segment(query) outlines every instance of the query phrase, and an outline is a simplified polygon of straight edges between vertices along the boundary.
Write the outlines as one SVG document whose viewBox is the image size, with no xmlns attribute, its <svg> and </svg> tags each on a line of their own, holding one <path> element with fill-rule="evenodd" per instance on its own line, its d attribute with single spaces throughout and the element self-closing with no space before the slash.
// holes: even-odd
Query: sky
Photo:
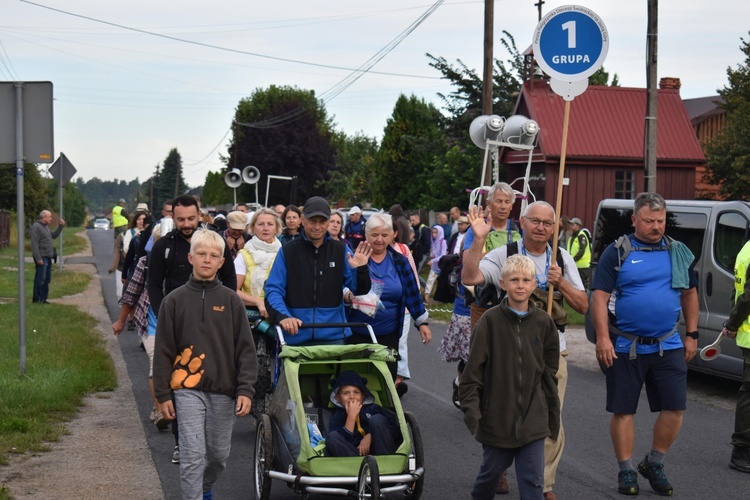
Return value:
<svg viewBox="0 0 750 500">
<path fill-rule="evenodd" d="M 202 185 L 207 173 L 225 168 L 219 155 L 226 155 L 234 111 L 240 100 L 273 84 L 314 90 L 336 123 L 336 129 L 351 135 L 360 132 L 379 139 L 400 94 L 415 95 L 441 107 L 438 93 L 449 93 L 452 87 L 428 63 L 426 52 L 454 63 L 459 59 L 482 75 L 484 0 L 382 0 L 370 3 L 347 0 L 288 0 L 281 2 L 250 0 L 176 0 L 105 2 L 98 0 L 0 0 L 0 81 L 49 81 L 53 82 L 55 158 L 63 151 L 77 170 L 76 177 L 146 181 L 174 147 L 181 153 L 185 180 L 191 187 Z M 750 2 L 735 0 L 702 1 L 660 0 L 658 18 L 658 77 L 680 77 L 682 98 L 710 97 L 727 84 L 726 69 L 744 62 L 740 46 L 750 30 Z M 602 17 L 611 39 L 604 69 L 618 76 L 621 86 L 645 87 L 647 1 L 591 0 L 579 3 Z M 495 0 L 494 41 L 508 30 L 522 53 L 529 46 L 538 20 L 537 0 Z M 340 84 L 410 29 L 424 14 L 426 18 L 369 71 L 340 93 Z M 570 1 L 544 0 L 543 14 Z M 496 42 L 494 58 L 507 59 L 507 52 Z"/>
</svg>

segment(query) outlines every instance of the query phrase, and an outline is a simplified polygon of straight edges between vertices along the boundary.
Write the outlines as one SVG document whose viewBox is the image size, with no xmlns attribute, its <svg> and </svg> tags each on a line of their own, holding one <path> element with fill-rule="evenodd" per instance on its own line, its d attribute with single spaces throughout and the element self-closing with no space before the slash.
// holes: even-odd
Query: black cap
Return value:
<svg viewBox="0 0 750 500">
<path fill-rule="evenodd" d="M 329 219 L 331 212 L 329 203 L 322 197 L 315 196 L 308 199 L 303 208 L 303 218 L 309 219 L 316 216 L 320 216 Z"/>
</svg>

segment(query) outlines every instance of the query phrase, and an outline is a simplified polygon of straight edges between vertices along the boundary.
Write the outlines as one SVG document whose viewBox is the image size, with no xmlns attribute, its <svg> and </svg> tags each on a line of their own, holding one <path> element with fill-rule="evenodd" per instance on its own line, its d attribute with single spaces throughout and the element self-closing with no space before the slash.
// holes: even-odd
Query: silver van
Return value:
<svg viewBox="0 0 750 500">
<path fill-rule="evenodd" d="M 698 342 L 699 350 L 715 340 L 731 309 L 731 294 L 734 289 L 734 263 L 738 253 L 750 236 L 750 204 L 742 201 L 701 201 L 667 200 L 667 223 L 666 234 L 686 244 L 697 258 L 695 267 L 699 281 L 698 292 L 700 309 L 699 326 L 700 337 Z M 619 236 L 633 232 L 631 217 L 633 210 L 633 200 L 605 199 L 600 202 L 597 212 L 596 222 L 592 232 L 592 277 L 599 257 L 607 246 L 615 241 Z M 742 353 L 733 340 L 726 338 L 722 342 L 720 356 L 710 361 L 705 361 L 696 355 L 689 365 L 691 369 L 742 381 Z M 596 335 L 591 318 L 586 316 L 586 335 L 591 342 L 596 342 Z M 680 322 L 679 330 L 684 335 L 684 322 Z"/>
</svg>

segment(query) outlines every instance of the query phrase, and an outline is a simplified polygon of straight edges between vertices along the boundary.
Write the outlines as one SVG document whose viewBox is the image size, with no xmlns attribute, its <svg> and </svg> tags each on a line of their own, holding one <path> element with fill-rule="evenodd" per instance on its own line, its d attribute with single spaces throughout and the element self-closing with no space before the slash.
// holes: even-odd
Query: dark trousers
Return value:
<svg viewBox="0 0 750 500">
<path fill-rule="evenodd" d="M 49 284 L 51 281 L 51 274 L 52 262 L 49 257 L 42 257 L 43 265 L 36 264 L 36 272 L 34 281 L 33 296 L 33 302 L 43 302 L 47 300 L 49 291 Z"/>
<path fill-rule="evenodd" d="M 373 415 L 368 421 L 369 434 L 373 435 L 369 452 L 370 455 L 384 455 L 393 454 L 396 450 L 396 444 L 389 428 L 387 418 L 383 415 Z M 345 434 L 348 432 L 344 429 L 330 432 L 326 438 L 326 445 L 327 455 L 340 457 L 345 456 L 358 456 L 360 455 L 357 447 L 346 439 Z"/>
<path fill-rule="evenodd" d="M 746 348 L 741 348 L 743 356 L 743 382 L 738 392 L 735 417 L 735 429 L 732 438 L 732 445 L 742 448 L 750 448 L 750 349 Z"/>
<path fill-rule="evenodd" d="M 518 448 L 499 448 L 483 444 L 483 460 L 473 486 L 471 494 L 473 500 L 487 500 L 494 499 L 503 473 L 513 463 L 514 459 L 519 491 L 519 495 L 522 500 L 529 499 L 540 500 L 543 496 L 544 474 L 544 439 L 538 439 Z"/>
</svg>

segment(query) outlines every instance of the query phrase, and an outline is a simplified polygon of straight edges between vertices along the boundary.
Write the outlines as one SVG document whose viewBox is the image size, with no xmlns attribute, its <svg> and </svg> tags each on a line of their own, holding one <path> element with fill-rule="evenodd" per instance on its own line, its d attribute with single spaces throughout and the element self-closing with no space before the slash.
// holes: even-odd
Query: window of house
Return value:
<svg viewBox="0 0 750 500">
<path fill-rule="evenodd" d="M 632 171 L 615 171 L 615 183 L 614 198 L 619 199 L 635 199 L 635 173 Z"/>
</svg>

